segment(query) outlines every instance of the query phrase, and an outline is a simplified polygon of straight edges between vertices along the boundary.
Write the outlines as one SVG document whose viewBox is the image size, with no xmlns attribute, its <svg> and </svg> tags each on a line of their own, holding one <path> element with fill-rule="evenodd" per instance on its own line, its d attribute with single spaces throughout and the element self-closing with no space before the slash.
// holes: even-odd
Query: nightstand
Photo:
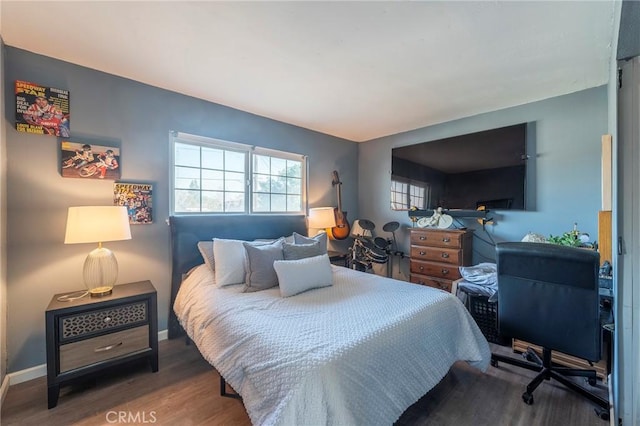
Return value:
<svg viewBox="0 0 640 426">
<path fill-rule="evenodd" d="M 347 263 L 348 257 L 348 253 L 346 253 L 335 251 L 329 250 L 327 253 L 329 257 L 330 262 L 333 264 L 346 267 L 349 264 Z"/>
<path fill-rule="evenodd" d="M 63 302 L 56 300 L 61 294 L 54 295 L 45 313 L 46 321 L 47 377 L 48 393 L 48 409 L 57 406 L 60 387 L 71 382 L 100 374 L 106 369 L 139 358 L 148 358 L 153 372 L 158 370 L 157 292 L 150 280 L 113 286 L 113 294 L 98 298 L 86 297 L 69 302 Z"/>
</svg>

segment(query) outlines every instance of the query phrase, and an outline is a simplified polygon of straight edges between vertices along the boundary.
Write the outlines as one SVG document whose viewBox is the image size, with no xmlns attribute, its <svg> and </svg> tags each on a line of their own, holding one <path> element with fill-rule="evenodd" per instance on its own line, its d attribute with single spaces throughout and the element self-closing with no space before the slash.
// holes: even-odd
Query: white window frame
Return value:
<svg viewBox="0 0 640 426">
<path fill-rule="evenodd" d="M 412 188 L 419 188 L 424 190 L 424 197 L 422 205 L 414 205 L 419 209 L 426 209 L 431 197 L 431 189 L 430 184 L 426 182 L 413 180 L 398 176 L 392 175 L 391 178 L 391 184 L 390 186 L 391 196 L 399 191 L 393 191 L 394 182 L 397 182 L 406 185 L 406 192 L 404 192 L 404 200 L 402 208 L 394 207 L 393 198 L 391 198 L 391 208 L 394 210 L 409 210 L 415 206 L 411 203 L 412 193 Z"/>
<path fill-rule="evenodd" d="M 170 183 L 169 187 L 170 209 L 170 215 L 247 215 L 305 215 L 307 210 L 308 174 L 308 159 L 304 155 L 217 139 L 174 131 L 170 131 Z M 176 143 L 192 145 L 200 147 L 216 148 L 231 151 L 245 153 L 245 165 L 244 170 L 246 181 L 244 196 L 244 211 L 233 211 L 229 212 L 215 211 L 203 211 L 200 205 L 200 211 L 186 212 L 175 210 L 176 178 L 176 172 L 175 155 Z M 254 167 L 254 155 L 268 156 L 274 158 L 301 162 L 301 195 L 300 210 L 292 211 L 254 211 L 254 187 L 253 183 Z"/>
</svg>

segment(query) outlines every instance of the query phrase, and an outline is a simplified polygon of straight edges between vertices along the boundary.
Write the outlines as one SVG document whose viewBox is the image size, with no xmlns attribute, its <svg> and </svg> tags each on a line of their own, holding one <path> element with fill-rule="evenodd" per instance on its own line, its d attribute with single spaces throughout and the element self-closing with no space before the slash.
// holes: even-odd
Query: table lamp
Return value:
<svg viewBox="0 0 640 426">
<path fill-rule="evenodd" d="M 317 208 L 312 208 L 309 210 L 308 223 L 308 228 L 320 229 L 324 229 L 331 228 L 336 226 L 335 216 L 333 207 L 319 207 Z"/>
<path fill-rule="evenodd" d="M 84 263 L 83 272 L 84 282 L 91 297 L 98 297 L 111 294 L 118 275 L 118 265 L 115 256 L 109 249 L 102 247 L 102 242 L 125 240 L 131 239 L 129 220 L 126 207 L 120 206 L 85 206 L 81 207 L 69 207 L 64 244 L 91 243 L 98 243 L 98 247 L 89 253 Z"/>
</svg>

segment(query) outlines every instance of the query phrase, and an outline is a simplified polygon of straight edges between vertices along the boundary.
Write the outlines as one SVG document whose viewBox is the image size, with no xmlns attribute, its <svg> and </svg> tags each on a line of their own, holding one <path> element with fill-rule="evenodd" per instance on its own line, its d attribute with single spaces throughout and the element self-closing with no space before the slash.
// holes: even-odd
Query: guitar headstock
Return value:
<svg viewBox="0 0 640 426">
<path fill-rule="evenodd" d="M 334 170 L 332 173 L 333 176 L 332 183 L 333 186 L 343 184 L 341 183 L 339 178 L 338 171 Z"/>
</svg>

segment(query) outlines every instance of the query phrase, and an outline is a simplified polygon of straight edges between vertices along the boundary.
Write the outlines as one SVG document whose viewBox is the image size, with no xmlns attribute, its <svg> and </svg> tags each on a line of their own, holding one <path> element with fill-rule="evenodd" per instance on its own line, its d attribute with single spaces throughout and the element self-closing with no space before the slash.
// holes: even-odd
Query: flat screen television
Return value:
<svg viewBox="0 0 640 426">
<path fill-rule="evenodd" d="M 534 157 L 534 123 L 524 123 L 515 125 L 392 149 L 392 174 L 391 203 L 392 209 L 401 210 L 413 207 L 430 210 L 440 207 L 448 209 L 476 210 L 482 207 L 489 210 L 532 210 L 533 167 L 528 158 Z"/>
</svg>

